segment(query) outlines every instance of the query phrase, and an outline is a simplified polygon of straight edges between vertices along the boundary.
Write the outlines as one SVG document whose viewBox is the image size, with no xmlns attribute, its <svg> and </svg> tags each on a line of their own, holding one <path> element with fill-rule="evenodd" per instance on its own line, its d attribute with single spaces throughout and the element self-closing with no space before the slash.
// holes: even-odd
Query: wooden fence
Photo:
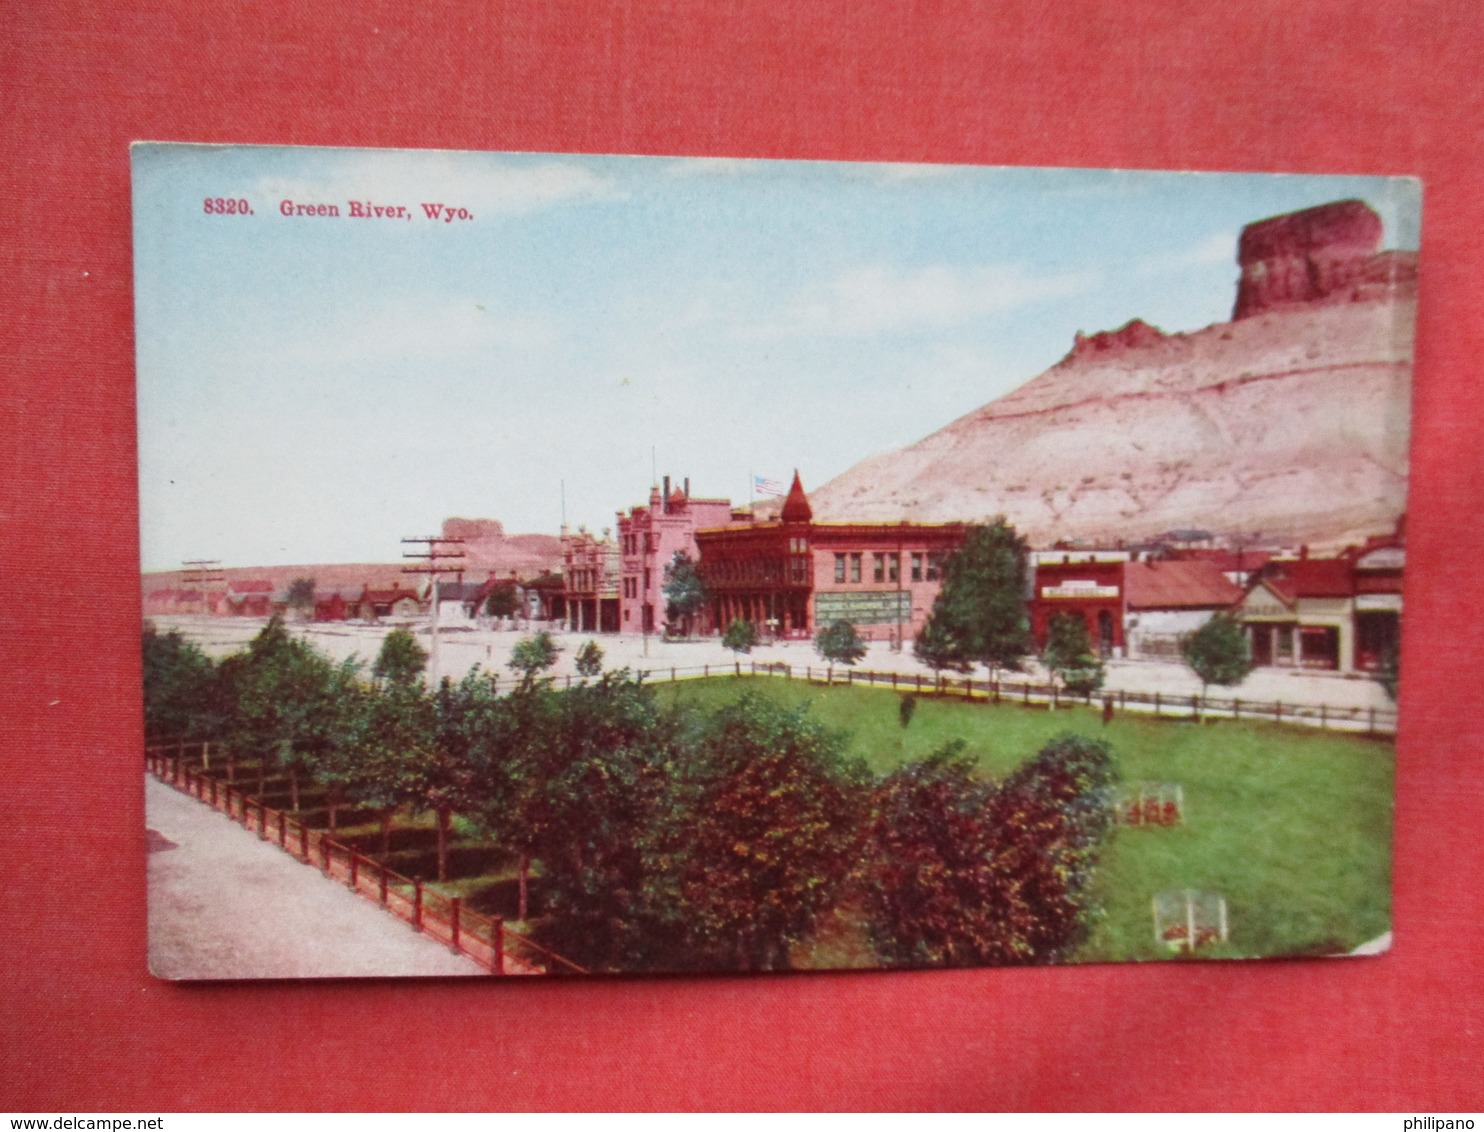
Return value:
<svg viewBox="0 0 1484 1132">
<path fill-rule="evenodd" d="M 1119 690 L 1077 694 L 1053 684 L 872 671 L 843 666 L 798 666 L 781 663 L 738 662 L 731 664 L 637 670 L 649 681 L 676 681 L 728 675 L 770 676 L 833 685 L 865 685 L 939 697 L 991 703 L 1012 703 L 1042 710 L 1056 710 L 1080 705 L 1100 708 L 1109 718 L 1113 713 L 1130 711 L 1175 720 L 1249 719 L 1377 735 L 1395 735 L 1397 726 L 1396 709 L 1299 704 L 1194 694 L 1147 693 Z"/>
<path fill-rule="evenodd" d="M 352 891 L 375 902 L 416 929 L 466 955 L 494 975 L 586 974 L 584 969 L 534 941 L 508 929 L 500 918 L 488 917 L 466 908 L 460 898 L 446 896 L 417 878 L 409 878 L 254 797 L 206 769 L 209 747 L 205 742 L 146 746 L 146 766 L 157 778 L 226 815 L 263 840 L 271 842 L 306 865 L 317 867 L 328 877 L 345 884 Z"/>
</svg>

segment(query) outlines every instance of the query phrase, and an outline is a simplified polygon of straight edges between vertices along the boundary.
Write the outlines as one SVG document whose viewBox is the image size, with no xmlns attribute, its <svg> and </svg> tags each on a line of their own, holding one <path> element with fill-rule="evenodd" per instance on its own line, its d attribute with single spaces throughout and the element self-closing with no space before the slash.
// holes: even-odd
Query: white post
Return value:
<svg viewBox="0 0 1484 1132">
<path fill-rule="evenodd" d="M 1187 925 L 1186 948 L 1188 953 L 1193 954 L 1195 946 L 1195 919 L 1194 896 L 1192 890 L 1186 890 L 1185 894 L 1186 900 L 1186 917 Z"/>
</svg>

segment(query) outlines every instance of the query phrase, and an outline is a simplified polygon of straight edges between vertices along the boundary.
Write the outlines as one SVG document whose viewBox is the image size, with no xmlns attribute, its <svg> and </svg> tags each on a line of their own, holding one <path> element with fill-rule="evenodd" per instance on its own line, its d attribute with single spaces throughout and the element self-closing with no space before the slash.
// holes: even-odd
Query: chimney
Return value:
<svg viewBox="0 0 1484 1132">
<path fill-rule="evenodd" d="M 684 496 L 688 501 L 690 497 L 690 486 L 689 477 L 687 476 L 684 480 Z"/>
<path fill-rule="evenodd" d="M 668 474 L 663 477 L 662 500 L 662 511 L 667 514 L 670 509 L 670 478 Z"/>
</svg>

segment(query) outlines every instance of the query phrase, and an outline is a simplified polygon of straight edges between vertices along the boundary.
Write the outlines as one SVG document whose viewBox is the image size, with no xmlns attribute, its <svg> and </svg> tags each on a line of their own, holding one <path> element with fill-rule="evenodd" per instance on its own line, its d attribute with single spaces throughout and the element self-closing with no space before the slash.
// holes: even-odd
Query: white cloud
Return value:
<svg viewBox="0 0 1484 1132">
<path fill-rule="evenodd" d="M 416 212 L 424 201 L 471 209 L 477 219 L 481 214 L 521 215 L 557 205 L 618 198 L 624 195 L 612 182 L 587 166 L 555 158 L 532 162 L 471 162 L 464 154 L 409 151 L 361 151 L 340 155 L 333 168 L 321 176 L 265 175 L 256 186 L 261 197 L 276 203 L 285 199 L 306 203 L 370 200 L 382 205 L 403 205 Z"/>
<path fill-rule="evenodd" d="M 749 328 L 744 332 L 761 338 L 817 334 L 845 337 L 861 337 L 948 329 L 1048 299 L 1071 296 L 1091 290 L 1097 277 L 1089 271 L 1036 276 L 1013 264 L 963 268 L 940 265 L 909 269 L 876 264 L 843 272 L 818 291 L 796 296 L 771 323 Z"/>
</svg>

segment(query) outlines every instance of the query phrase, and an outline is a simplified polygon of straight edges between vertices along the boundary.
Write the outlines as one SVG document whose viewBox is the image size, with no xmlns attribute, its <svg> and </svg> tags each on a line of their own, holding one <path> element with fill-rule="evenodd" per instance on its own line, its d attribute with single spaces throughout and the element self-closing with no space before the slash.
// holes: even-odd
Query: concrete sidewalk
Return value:
<svg viewBox="0 0 1484 1132">
<path fill-rule="evenodd" d="M 405 976 L 488 976 L 476 963 L 438 943 L 236 824 L 224 815 L 146 775 L 146 819 L 149 832 L 149 961 L 152 974 L 170 980 Z"/>
</svg>

